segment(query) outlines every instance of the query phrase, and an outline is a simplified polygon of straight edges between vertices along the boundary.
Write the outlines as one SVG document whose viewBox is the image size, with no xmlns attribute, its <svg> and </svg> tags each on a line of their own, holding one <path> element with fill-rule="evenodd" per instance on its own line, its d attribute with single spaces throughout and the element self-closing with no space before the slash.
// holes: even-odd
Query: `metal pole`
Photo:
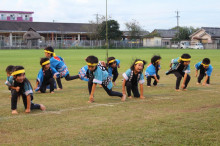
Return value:
<svg viewBox="0 0 220 146">
<path fill-rule="evenodd" d="M 108 46 L 109 48 L 108 43 L 108 25 L 107 20 L 108 22 L 107 15 L 107 0 L 106 1 L 106 57 L 107 55 L 106 61 L 108 58 Z"/>
</svg>

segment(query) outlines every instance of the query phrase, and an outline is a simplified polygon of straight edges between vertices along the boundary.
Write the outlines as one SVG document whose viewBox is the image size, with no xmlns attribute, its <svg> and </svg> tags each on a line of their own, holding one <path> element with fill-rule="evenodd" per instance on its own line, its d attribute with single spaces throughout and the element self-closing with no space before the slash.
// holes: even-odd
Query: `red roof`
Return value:
<svg viewBox="0 0 220 146">
<path fill-rule="evenodd" d="M 25 14 L 33 14 L 34 12 L 20 11 L 0 11 L 0 13 L 19 13 L 22 14 L 20 13 Z"/>
</svg>

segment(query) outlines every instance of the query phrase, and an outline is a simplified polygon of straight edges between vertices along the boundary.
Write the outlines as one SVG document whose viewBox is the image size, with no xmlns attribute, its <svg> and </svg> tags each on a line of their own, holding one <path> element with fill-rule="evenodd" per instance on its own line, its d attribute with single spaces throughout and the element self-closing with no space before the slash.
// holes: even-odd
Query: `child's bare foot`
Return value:
<svg viewBox="0 0 220 146">
<path fill-rule="evenodd" d="M 12 113 L 13 115 L 18 114 L 17 110 L 12 110 Z"/>
<path fill-rule="evenodd" d="M 102 88 L 102 85 L 99 84 L 99 87 Z"/>
<path fill-rule="evenodd" d="M 183 89 L 183 91 L 187 91 L 187 89 Z"/>
<path fill-rule="evenodd" d="M 121 97 L 121 101 L 125 101 L 126 99 L 126 94 L 123 94 L 122 99 Z"/>
<path fill-rule="evenodd" d="M 43 111 L 47 110 L 46 109 L 46 107 L 42 104 L 40 104 L 40 109 Z"/>
<path fill-rule="evenodd" d="M 131 99 L 132 99 L 132 96 L 127 97 Z"/>
<path fill-rule="evenodd" d="M 182 90 L 179 89 L 174 90 L 178 92 Z"/>
<path fill-rule="evenodd" d="M 198 85 L 201 84 L 197 82 L 196 84 Z"/>
<path fill-rule="evenodd" d="M 52 91 L 49 93 L 53 94 L 56 92 Z"/>
<path fill-rule="evenodd" d="M 117 83 L 113 82 L 113 85 L 116 86 L 116 84 Z"/>
<path fill-rule="evenodd" d="M 41 93 L 40 89 L 39 91 L 36 92 Z"/>
<path fill-rule="evenodd" d="M 63 89 L 61 88 L 57 88 L 58 91 Z"/>
<path fill-rule="evenodd" d="M 152 86 L 148 86 L 146 87 L 150 87 Z"/>
</svg>

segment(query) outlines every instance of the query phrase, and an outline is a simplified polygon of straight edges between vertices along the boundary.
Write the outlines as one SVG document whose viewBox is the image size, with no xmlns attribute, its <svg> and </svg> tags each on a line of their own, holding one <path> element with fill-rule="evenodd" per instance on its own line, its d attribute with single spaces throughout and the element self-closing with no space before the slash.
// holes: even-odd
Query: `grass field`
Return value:
<svg viewBox="0 0 220 146">
<path fill-rule="evenodd" d="M 114 56 L 121 61 L 120 75 L 117 81 L 117 85 L 113 90 L 121 91 L 122 78 L 121 74 L 129 68 L 133 60 L 137 58 L 144 59 L 149 63 L 152 56 L 156 54 L 162 56 L 161 64 L 162 68 L 159 72 L 161 79 L 159 85 L 156 87 L 147 88 L 145 83 L 144 90 L 144 95 L 147 99 L 128 99 L 122 103 L 118 97 L 109 97 L 102 88 L 97 88 L 95 95 L 95 103 L 91 104 L 87 103 L 88 99 L 87 83 L 80 80 L 76 80 L 67 82 L 62 78 L 64 89 L 53 94 L 42 94 L 34 93 L 34 102 L 44 104 L 47 108 L 46 112 L 38 111 L 33 111 L 29 114 L 25 114 L 21 99 L 18 104 L 18 115 L 11 115 L 10 104 L 10 93 L 4 83 L 6 79 L 5 69 L 7 65 L 23 65 L 26 70 L 26 76 L 35 87 L 35 79 L 40 68 L 39 59 L 44 56 L 43 50 L 0 50 L 0 85 L 0 145 L 93 145 L 220 145 L 220 67 L 219 50 L 186 50 L 164 49 L 114 49 L 109 51 L 109 56 Z M 165 76 L 165 71 L 169 70 L 169 63 L 172 58 L 178 57 L 184 53 L 188 53 L 192 55 L 191 68 L 191 80 L 188 87 L 188 91 L 175 92 L 175 79 L 174 75 Z M 63 57 L 70 71 L 70 75 L 77 74 L 80 68 L 85 65 L 84 59 L 89 55 L 95 55 L 101 60 L 105 59 L 106 50 L 94 49 L 70 50 L 55 50 L 56 54 Z M 207 87 L 196 85 L 194 65 L 205 57 L 209 57 L 214 70 L 211 79 L 211 85 Z"/>
</svg>

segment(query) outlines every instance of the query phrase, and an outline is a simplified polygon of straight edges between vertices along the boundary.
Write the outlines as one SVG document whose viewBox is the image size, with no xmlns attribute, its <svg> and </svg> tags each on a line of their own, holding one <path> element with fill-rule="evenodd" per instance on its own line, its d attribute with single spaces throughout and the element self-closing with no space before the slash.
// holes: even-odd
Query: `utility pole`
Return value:
<svg viewBox="0 0 220 146">
<path fill-rule="evenodd" d="M 108 25 L 107 20 L 108 22 L 107 15 L 107 0 L 106 1 L 106 53 L 107 57 L 106 60 L 108 57 L 108 46 L 109 48 L 108 41 Z"/>
<path fill-rule="evenodd" d="M 179 20 L 180 16 L 179 15 L 179 11 L 178 10 L 176 11 L 177 17 L 176 15 L 177 21 L 177 25 L 178 35 L 178 39 L 180 39 L 180 33 Z"/>
</svg>

